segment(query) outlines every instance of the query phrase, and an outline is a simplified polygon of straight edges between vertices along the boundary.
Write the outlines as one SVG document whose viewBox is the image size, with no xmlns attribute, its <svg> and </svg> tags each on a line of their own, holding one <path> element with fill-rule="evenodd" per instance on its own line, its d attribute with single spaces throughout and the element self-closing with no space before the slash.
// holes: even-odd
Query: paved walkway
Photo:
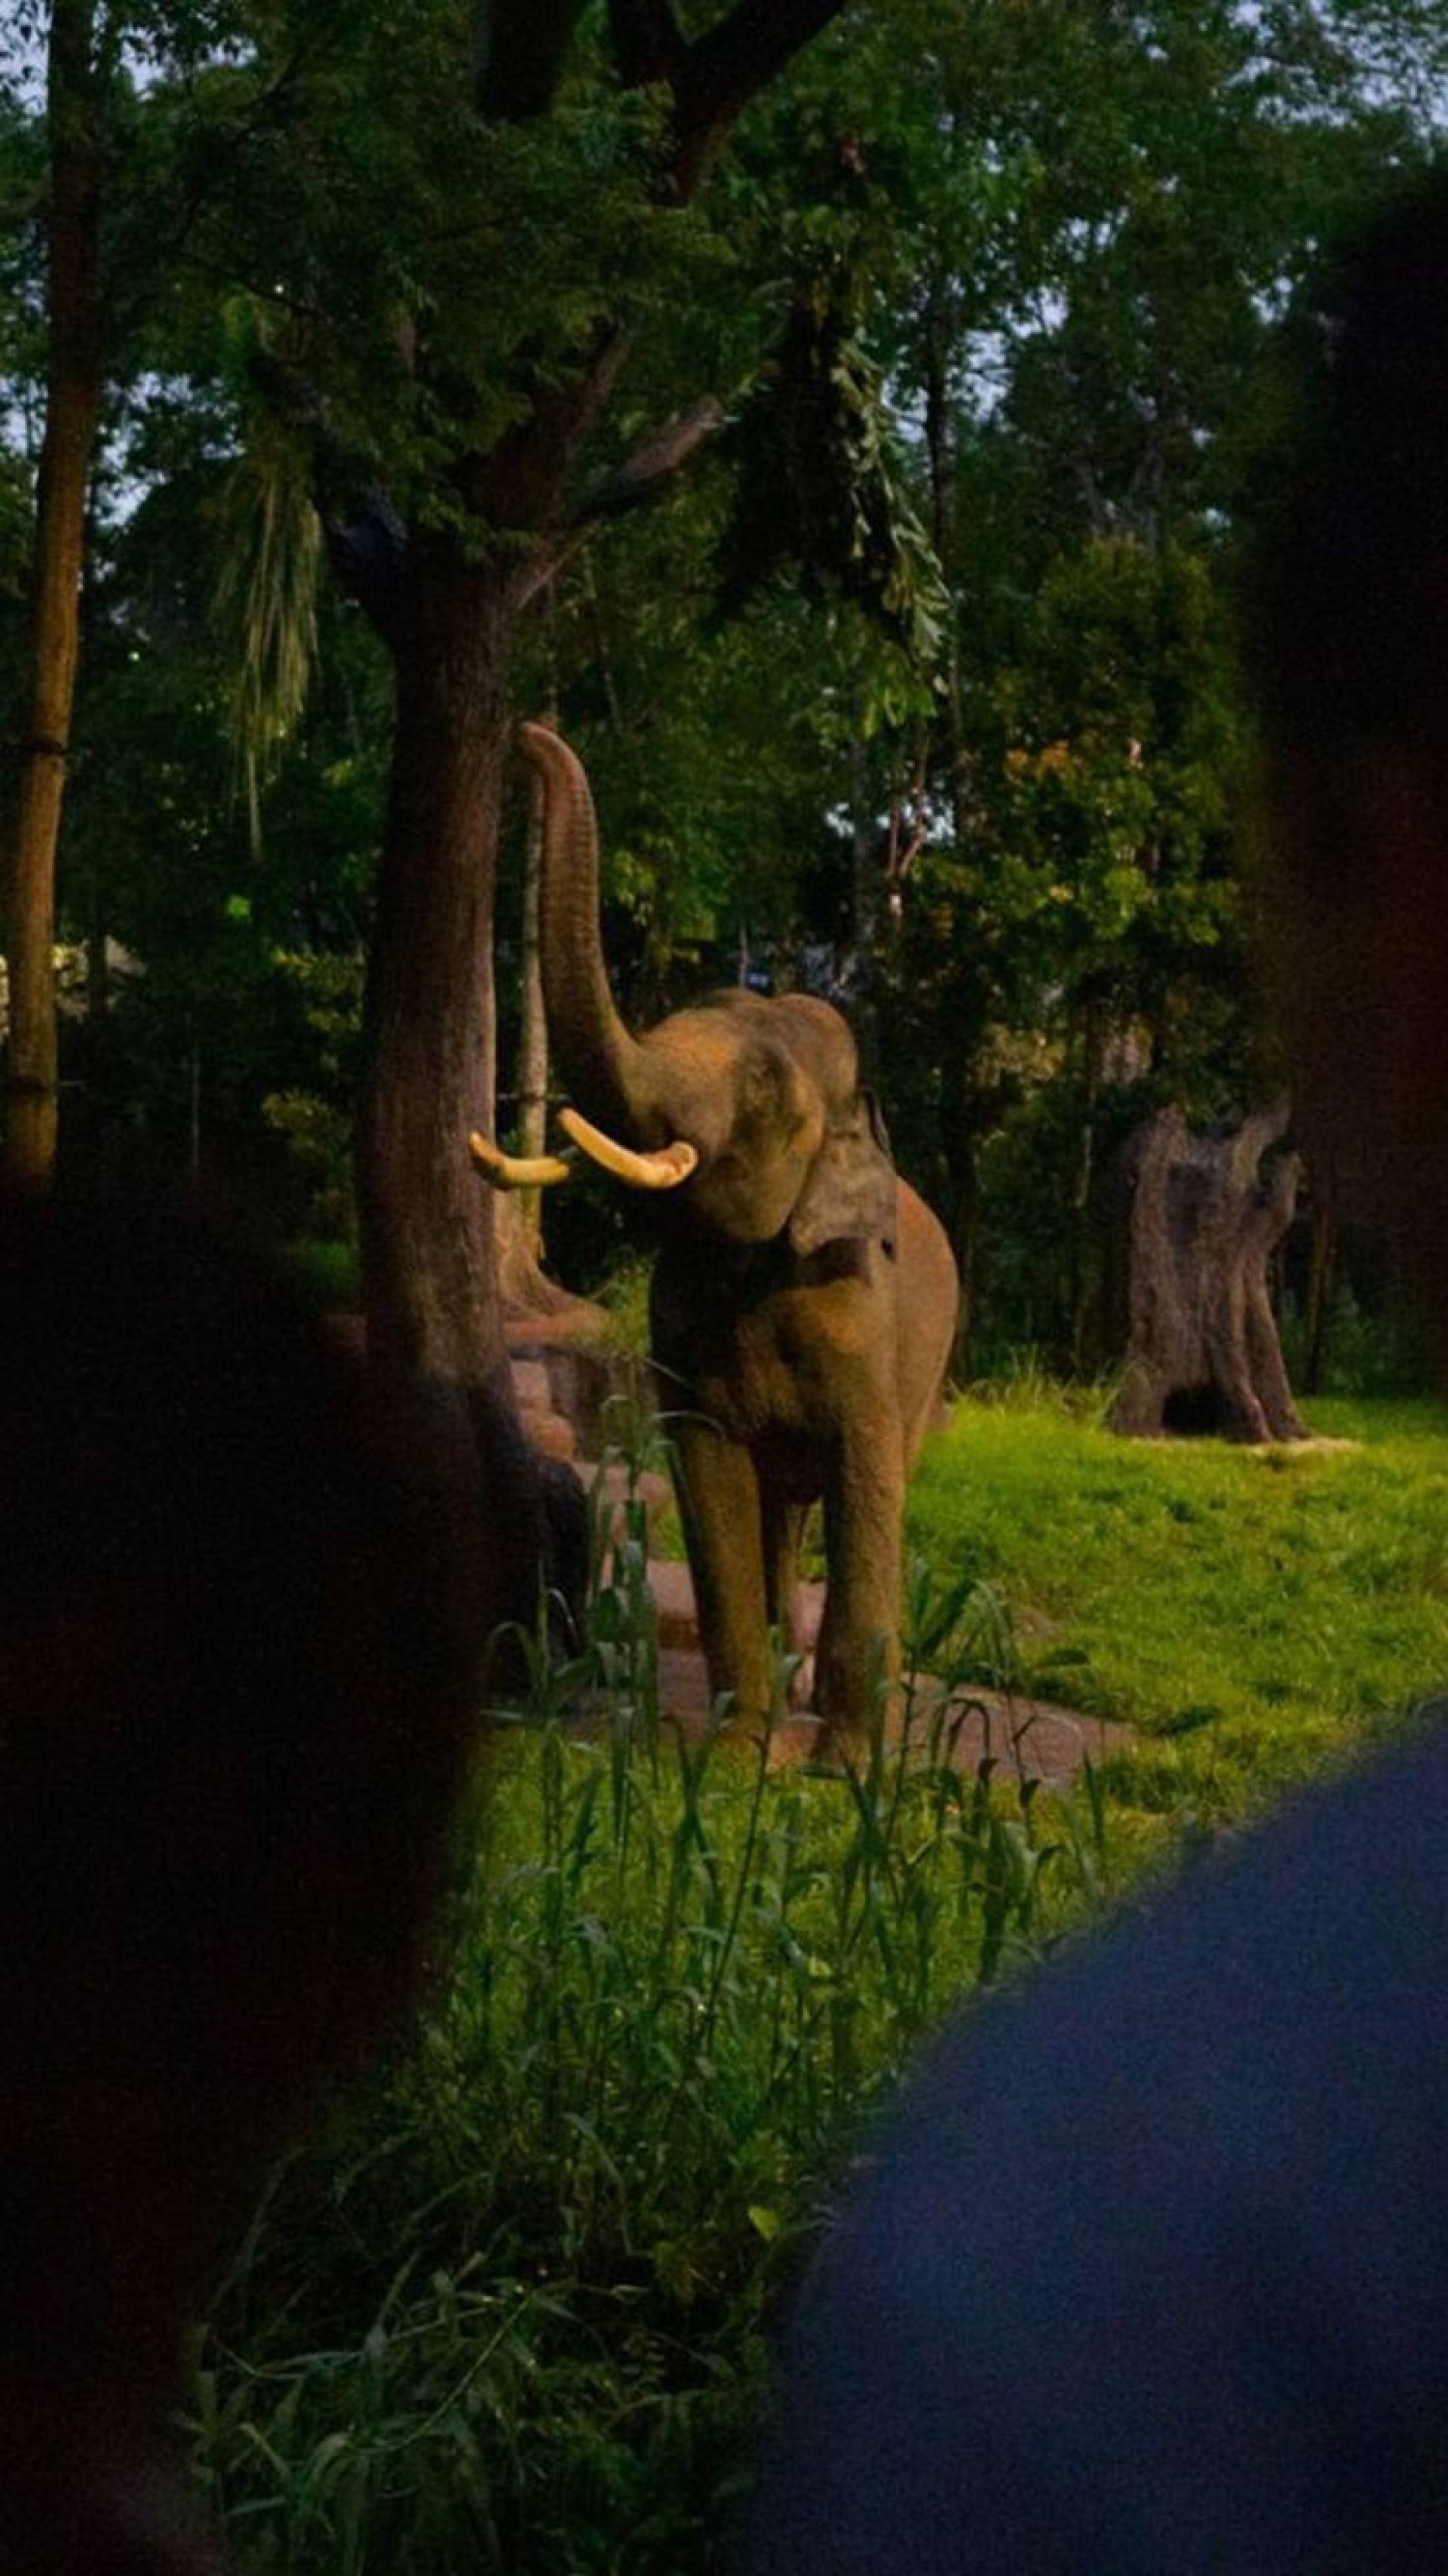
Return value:
<svg viewBox="0 0 1448 2576">
<path fill-rule="evenodd" d="M 934 1727 L 943 1694 L 941 1685 L 926 1675 L 918 1684 L 911 1725 L 912 1748 L 924 1759 L 933 1737 L 954 1767 L 972 1773 L 987 1756 L 997 1761 L 1003 1776 L 1061 1784 L 1077 1776 L 1087 1758 L 1096 1763 L 1134 1741 L 1130 1727 L 1053 1704 L 982 1686 L 956 1691 L 941 1732 Z M 658 1616 L 660 1704 L 693 1738 L 703 1733 L 713 1706 L 696 1628 L 692 1586 L 687 1565 L 651 1560 L 647 1573 Z M 774 1759 L 784 1763 L 809 1759 L 818 1731 L 818 1719 L 803 1712 L 783 1720 L 771 1742 Z M 800 1642 L 812 1647 L 818 1630 L 825 1586 L 817 1582 L 800 1586 L 798 1613 Z"/>
</svg>

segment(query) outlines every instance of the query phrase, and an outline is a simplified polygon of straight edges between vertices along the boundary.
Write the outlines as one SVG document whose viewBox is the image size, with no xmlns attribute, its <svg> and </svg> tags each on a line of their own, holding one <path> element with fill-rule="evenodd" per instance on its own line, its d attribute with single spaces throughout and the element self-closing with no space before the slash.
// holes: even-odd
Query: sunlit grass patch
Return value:
<svg viewBox="0 0 1448 2576">
<path fill-rule="evenodd" d="M 1448 1676 L 1448 1416 L 1435 1404 L 1336 1402 L 1310 1408 L 1314 1430 L 1361 1444 L 1347 1449 L 1247 1452 L 1216 1441 L 1125 1442 L 1053 1405 L 1021 1409 L 965 1403 L 925 1455 L 911 1500 L 912 1540 L 938 1569 L 959 1567 L 992 1581 L 1012 1604 L 1028 1685 L 1141 1729 L 1141 1748 L 1109 1766 L 1113 1794 L 1153 1809 L 1201 1799 L 1217 1813 L 1252 1805 L 1373 1737 L 1387 1718 L 1430 1693 Z"/>
</svg>

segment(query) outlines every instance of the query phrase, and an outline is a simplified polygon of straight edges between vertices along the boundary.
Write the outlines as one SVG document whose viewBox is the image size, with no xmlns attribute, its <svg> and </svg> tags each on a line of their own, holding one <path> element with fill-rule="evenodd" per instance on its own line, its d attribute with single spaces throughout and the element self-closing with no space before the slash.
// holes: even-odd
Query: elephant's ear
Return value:
<svg viewBox="0 0 1448 2576">
<path fill-rule="evenodd" d="M 832 1241 L 893 1236 L 897 1201 L 896 1177 L 884 1122 L 873 1094 L 861 1089 L 845 1114 L 832 1121 L 790 1218 L 788 1232 L 793 1251 L 805 1257 Z"/>
</svg>

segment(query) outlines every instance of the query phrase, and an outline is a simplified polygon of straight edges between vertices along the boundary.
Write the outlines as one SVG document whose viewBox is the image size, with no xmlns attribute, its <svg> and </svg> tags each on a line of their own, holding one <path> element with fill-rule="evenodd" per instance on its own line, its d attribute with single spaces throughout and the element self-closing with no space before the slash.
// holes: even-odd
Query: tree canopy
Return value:
<svg viewBox="0 0 1448 2576">
<path fill-rule="evenodd" d="M 401 625 L 438 672 L 453 647 L 418 608 L 420 567 L 450 562 L 474 623 L 508 602 L 489 723 L 551 703 L 593 774 L 606 833 L 610 942 L 629 1007 L 648 1012 L 702 983 L 752 975 L 838 993 L 856 1010 L 904 1165 L 951 1214 L 986 1332 L 1089 1357 L 1097 1288 L 1090 1219 L 1117 1136 L 1169 1099 L 1197 1118 L 1243 1110 L 1262 1072 L 1246 972 L 1249 732 L 1234 666 L 1231 602 L 1238 539 L 1272 470 L 1277 347 L 1292 331 L 1322 245 L 1437 146 L 1448 39 L 1429 6 L 1010 6 L 990 0 L 499 9 L 170 0 L 90 12 L 106 329 L 86 516 L 82 654 L 60 870 L 60 936 L 133 955 L 102 1016 L 62 1022 L 69 1152 L 102 1154 L 139 1127 L 164 1151 L 240 1170 L 296 1224 L 351 1222 L 346 1160 L 364 951 L 373 946 L 370 1063 L 378 1060 L 379 952 L 397 953 L 382 852 L 399 827 L 392 708 Z M 55 204 L 43 130 L 44 9 L 16 15 L 0 98 L 4 446 L 0 453 L 0 658 L 17 703 L 48 342 L 45 263 Z M 507 1124 L 522 812 L 506 808 L 497 947 Z M 582 1274 L 609 1256 L 585 1214 L 558 1247 Z"/>
</svg>

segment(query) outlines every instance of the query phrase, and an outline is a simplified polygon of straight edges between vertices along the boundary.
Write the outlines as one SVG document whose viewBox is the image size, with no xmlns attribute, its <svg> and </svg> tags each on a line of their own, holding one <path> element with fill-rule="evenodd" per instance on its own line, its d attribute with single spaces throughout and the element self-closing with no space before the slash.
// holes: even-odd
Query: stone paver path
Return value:
<svg viewBox="0 0 1448 2576">
<path fill-rule="evenodd" d="M 1078 1775 L 1087 1757 L 1095 1764 L 1134 1741 L 1132 1728 L 1057 1705 L 983 1687 L 955 1695 L 945 1745 L 954 1767 L 973 1772 L 986 1756 L 995 1758 L 1004 1776 L 1062 1784 Z M 695 1622 L 692 1586 L 686 1565 L 652 1560 L 647 1573 L 658 1616 L 660 1706 L 694 1738 L 708 1726 L 712 1705 Z M 803 1712 L 782 1722 L 771 1741 L 774 1759 L 783 1762 L 809 1759 L 819 1722 Z M 931 1711 L 939 1706 L 941 1687 L 926 1677 L 919 1686 L 910 1734 L 923 1759 L 931 1732 Z M 800 1643 L 811 1647 L 817 1635 L 825 1587 L 816 1582 L 800 1586 L 798 1617 Z"/>
</svg>

